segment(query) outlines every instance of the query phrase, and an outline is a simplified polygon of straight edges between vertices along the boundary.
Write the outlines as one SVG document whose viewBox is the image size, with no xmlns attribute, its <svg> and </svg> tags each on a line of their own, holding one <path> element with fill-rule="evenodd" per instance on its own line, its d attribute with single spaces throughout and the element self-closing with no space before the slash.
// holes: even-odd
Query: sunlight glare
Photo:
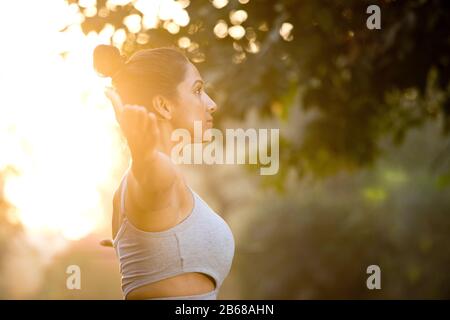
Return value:
<svg viewBox="0 0 450 320">
<path fill-rule="evenodd" d="M 0 14 L 0 27 L 2 38 L 9 46 L 0 52 L 0 100 L 0 171 L 10 165 L 18 171 L 18 175 L 7 174 L 5 182 L 5 197 L 14 207 L 15 214 L 28 231 L 63 235 L 66 239 L 80 239 L 96 229 L 109 224 L 112 194 L 127 160 L 123 152 L 120 133 L 111 108 L 103 93 L 103 88 L 107 81 L 98 77 L 92 67 L 92 50 L 98 43 L 107 43 L 114 30 L 108 27 L 99 34 L 84 35 L 79 25 L 80 17 L 78 12 L 64 1 L 41 1 L 24 0 L 4 2 Z M 64 33 L 59 32 L 66 23 L 75 23 Z M 10 12 L 20 12 L 20 19 Z"/>
</svg>

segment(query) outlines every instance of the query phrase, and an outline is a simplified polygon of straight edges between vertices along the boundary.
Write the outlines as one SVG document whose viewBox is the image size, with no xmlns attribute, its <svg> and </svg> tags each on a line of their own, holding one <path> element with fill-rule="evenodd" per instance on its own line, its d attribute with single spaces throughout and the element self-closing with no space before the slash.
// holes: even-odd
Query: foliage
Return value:
<svg viewBox="0 0 450 320">
<path fill-rule="evenodd" d="M 438 128 L 429 123 L 424 128 L 410 131 L 401 149 L 393 151 L 393 145 L 387 147 L 390 155 L 381 157 L 372 168 L 350 175 L 341 175 L 311 184 L 294 184 L 284 198 L 276 198 L 262 195 L 258 206 L 254 207 L 248 229 L 239 240 L 240 246 L 236 256 L 235 268 L 239 271 L 237 282 L 241 284 L 241 298 L 262 299 L 370 299 L 376 298 L 399 299 L 448 299 L 450 295 L 450 278 L 447 271 L 450 262 L 449 235 L 450 189 L 441 187 L 439 180 L 444 168 L 434 169 L 433 158 L 442 151 L 442 145 L 447 145 L 450 140 L 439 137 Z M 378 265 L 381 269 L 381 290 L 367 290 L 366 281 L 369 276 L 366 272 L 369 265 Z"/>
<path fill-rule="evenodd" d="M 450 12 L 445 1 L 430 0 L 394 1 L 388 0 L 375 2 L 381 7 L 381 30 L 369 30 L 366 26 L 367 8 L 373 1 L 348 0 L 344 1 L 320 1 L 272 0 L 230 1 L 219 9 L 208 1 L 178 1 L 187 4 L 190 23 L 174 34 L 167 31 L 165 21 L 160 21 L 158 27 L 131 34 L 124 24 L 124 18 L 132 14 L 143 15 L 132 3 L 109 10 L 104 0 L 98 0 L 97 15 L 86 17 L 82 25 L 84 32 L 100 31 L 108 24 L 127 30 L 127 39 L 122 48 L 127 55 L 142 48 L 176 45 L 181 37 L 188 37 L 191 43 L 185 50 L 213 85 L 211 90 L 223 111 L 217 117 L 231 116 L 243 118 L 249 109 L 256 108 L 261 115 L 286 119 L 298 99 L 305 110 L 316 109 L 320 115 L 308 124 L 305 135 L 300 144 L 282 135 L 283 156 L 282 171 L 293 165 L 300 173 L 309 172 L 321 176 L 332 174 L 344 169 L 354 169 L 372 163 L 380 153 L 379 141 L 387 134 L 400 144 L 406 131 L 422 123 L 426 119 L 444 115 L 445 123 L 443 131 L 446 135 L 450 130 L 449 70 L 449 46 Z M 236 10 L 245 10 L 248 16 L 241 24 L 246 30 L 246 36 L 238 39 L 227 36 L 220 38 L 213 31 L 219 20 L 231 27 L 230 18 Z M 281 36 L 280 29 L 286 22 L 293 26 L 292 31 Z M 411 100 L 408 106 L 401 105 L 394 99 L 404 96 Z M 435 93 L 431 107 L 429 101 L 430 82 Z"/>
</svg>

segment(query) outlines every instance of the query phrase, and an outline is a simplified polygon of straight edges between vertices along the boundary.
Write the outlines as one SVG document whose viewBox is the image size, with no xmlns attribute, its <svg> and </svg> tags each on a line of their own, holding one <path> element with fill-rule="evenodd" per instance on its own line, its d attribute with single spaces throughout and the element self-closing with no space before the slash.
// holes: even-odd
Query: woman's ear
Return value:
<svg viewBox="0 0 450 320">
<path fill-rule="evenodd" d="M 167 99 L 160 95 L 158 95 L 153 98 L 152 102 L 154 110 L 160 115 L 163 119 L 170 120 L 172 119 L 172 115 L 173 107 Z"/>
</svg>

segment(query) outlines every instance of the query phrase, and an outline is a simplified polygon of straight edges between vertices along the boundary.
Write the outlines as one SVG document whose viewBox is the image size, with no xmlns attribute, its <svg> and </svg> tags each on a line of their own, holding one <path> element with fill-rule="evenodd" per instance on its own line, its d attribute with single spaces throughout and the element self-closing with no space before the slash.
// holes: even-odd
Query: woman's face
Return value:
<svg viewBox="0 0 450 320">
<path fill-rule="evenodd" d="M 177 86 L 178 94 L 178 102 L 173 112 L 171 121 L 174 128 L 182 128 L 187 129 L 190 133 L 192 138 L 194 138 L 194 121 L 199 121 L 201 125 L 201 134 L 203 135 L 206 130 L 213 127 L 213 118 L 212 113 L 216 111 L 217 106 L 213 100 L 209 97 L 204 88 L 204 83 L 197 69 L 190 61 L 186 66 L 186 70 L 184 80 Z"/>
</svg>

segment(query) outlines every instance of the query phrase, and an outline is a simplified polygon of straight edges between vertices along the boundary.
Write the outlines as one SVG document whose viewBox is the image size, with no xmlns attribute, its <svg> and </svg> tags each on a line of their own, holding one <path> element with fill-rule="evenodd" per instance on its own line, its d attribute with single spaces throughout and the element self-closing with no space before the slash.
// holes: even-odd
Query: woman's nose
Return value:
<svg viewBox="0 0 450 320">
<path fill-rule="evenodd" d="M 217 110 L 217 106 L 215 102 L 210 98 L 209 97 L 208 101 L 209 99 L 207 107 L 209 113 L 213 113 Z"/>
<path fill-rule="evenodd" d="M 217 105 L 214 103 L 213 105 L 209 106 L 208 110 L 210 113 L 214 113 L 217 109 Z"/>
</svg>

